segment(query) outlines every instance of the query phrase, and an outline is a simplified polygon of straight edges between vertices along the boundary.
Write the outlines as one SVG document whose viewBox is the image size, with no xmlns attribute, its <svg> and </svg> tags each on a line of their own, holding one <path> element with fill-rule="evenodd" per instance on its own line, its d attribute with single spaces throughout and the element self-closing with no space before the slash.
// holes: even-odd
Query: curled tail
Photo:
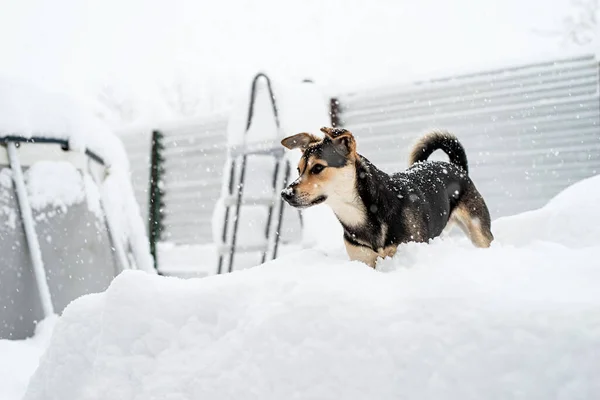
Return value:
<svg viewBox="0 0 600 400">
<path fill-rule="evenodd" d="M 466 153 L 462 145 L 457 138 L 453 134 L 443 131 L 434 131 L 427 134 L 418 141 L 414 146 L 409 157 L 409 165 L 419 162 L 426 161 L 431 154 L 436 150 L 441 149 L 449 156 L 450 162 L 460 167 L 466 172 L 468 173 L 468 163 Z"/>
</svg>

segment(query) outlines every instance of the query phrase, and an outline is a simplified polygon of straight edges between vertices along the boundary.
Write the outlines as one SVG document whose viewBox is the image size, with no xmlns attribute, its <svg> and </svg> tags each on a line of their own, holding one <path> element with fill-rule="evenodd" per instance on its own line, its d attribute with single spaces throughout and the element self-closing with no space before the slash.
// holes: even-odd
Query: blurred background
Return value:
<svg viewBox="0 0 600 400">
<path fill-rule="evenodd" d="M 294 159 L 282 156 L 279 139 L 302 130 L 317 131 L 321 125 L 343 126 L 355 132 L 360 152 L 388 173 L 406 168 L 406 156 L 414 140 L 433 127 L 454 131 L 466 146 L 474 180 L 487 200 L 493 219 L 538 208 L 566 187 L 597 172 L 600 167 L 600 110 L 597 43 L 599 0 L 507 0 L 405 1 L 311 0 L 296 2 L 263 0 L 179 1 L 0 0 L 0 76 L 74 97 L 122 139 L 129 159 L 132 182 L 157 268 L 163 273 L 184 276 L 207 275 L 255 265 L 277 255 L 298 245 L 309 247 L 341 235 L 312 225 L 327 217 L 300 213 L 279 202 L 278 191 L 295 173 Z M 260 153 L 248 154 L 248 144 L 262 145 Z M 235 252 L 255 254 L 248 259 L 236 253 L 237 267 L 230 261 Z M 251 86 L 256 74 L 264 72 L 255 89 Z"/>
<path fill-rule="evenodd" d="M 501 1 L 459 0 L 447 2 L 437 0 L 405 1 L 310 0 L 299 2 L 267 0 L 257 1 L 235 0 L 212 1 L 76 0 L 1 0 L 0 5 L 0 46 L 2 57 L 0 73 L 5 76 L 23 79 L 54 90 L 71 93 L 90 102 L 98 114 L 114 126 L 185 116 L 203 115 L 228 108 L 241 87 L 259 70 L 284 74 L 293 79 L 309 78 L 334 90 L 397 82 L 408 82 L 417 77 L 479 68 L 543 54 L 559 54 L 591 43 L 595 37 L 598 1 L 590 0 L 509 0 Z"/>
</svg>

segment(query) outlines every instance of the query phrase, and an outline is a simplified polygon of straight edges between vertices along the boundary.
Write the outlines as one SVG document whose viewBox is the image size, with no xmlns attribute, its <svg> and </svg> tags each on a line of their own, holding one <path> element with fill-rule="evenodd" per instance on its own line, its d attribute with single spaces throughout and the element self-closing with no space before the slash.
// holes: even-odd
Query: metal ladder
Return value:
<svg viewBox="0 0 600 400">
<path fill-rule="evenodd" d="M 259 73 L 253 78 L 250 98 L 248 116 L 242 145 L 229 147 L 228 152 L 231 164 L 228 180 L 228 196 L 224 199 L 225 215 L 222 232 L 222 245 L 218 247 L 219 260 L 217 273 L 222 274 L 226 264 L 228 272 L 232 272 L 236 252 L 248 253 L 253 252 L 262 252 L 262 263 L 276 258 L 278 249 L 280 232 L 283 216 L 283 200 L 279 194 L 285 186 L 290 174 L 290 165 L 285 155 L 284 149 L 278 141 L 271 143 L 262 143 L 249 147 L 246 142 L 247 134 L 252 124 L 258 82 L 262 77 L 266 82 L 277 132 L 280 130 L 280 122 L 276 103 L 270 80 L 265 74 Z M 250 198 L 243 198 L 245 184 L 247 159 L 249 155 L 265 155 L 274 157 L 275 163 L 272 179 L 272 195 Z M 263 205 L 269 208 L 264 232 L 265 242 L 258 245 L 237 245 L 237 238 L 241 205 Z"/>
</svg>

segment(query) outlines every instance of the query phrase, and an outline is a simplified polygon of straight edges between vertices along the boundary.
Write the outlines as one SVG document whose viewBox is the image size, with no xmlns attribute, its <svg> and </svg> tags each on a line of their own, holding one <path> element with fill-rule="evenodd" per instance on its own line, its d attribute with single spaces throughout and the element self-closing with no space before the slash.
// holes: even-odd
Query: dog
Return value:
<svg viewBox="0 0 600 400">
<path fill-rule="evenodd" d="M 281 197 L 294 208 L 305 208 L 324 203 L 331 207 L 343 227 L 345 246 L 350 259 L 361 261 L 374 268 L 379 257 L 393 257 L 399 244 L 410 242 L 426 242 L 440 235 L 450 223 L 456 223 L 467 235 L 475 246 L 482 248 L 489 247 L 493 239 L 489 209 L 468 174 L 468 163 L 464 148 L 455 136 L 445 131 L 434 131 L 424 136 L 416 143 L 409 156 L 409 169 L 390 175 L 380 170 L 367 159 L 356 152 L 356 141 L 352 133 L 346 129 L 325 127 L 320 129 L 325 135 L 321 138 L 309 133 L 301 133 L 282 139 L 281 144 L 288 149 L 300 149 L 302 153 L 298 166 L 298 178 L 281 191 Z M 449 162 L 427 161 L 428 157 L 439 148 L 449 156 Z"/>
</svg>

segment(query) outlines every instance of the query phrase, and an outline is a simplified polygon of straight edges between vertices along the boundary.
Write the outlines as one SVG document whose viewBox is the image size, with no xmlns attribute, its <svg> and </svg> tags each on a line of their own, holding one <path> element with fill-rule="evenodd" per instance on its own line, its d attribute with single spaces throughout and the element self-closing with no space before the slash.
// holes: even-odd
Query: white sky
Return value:
<svg viewBox="0 0 600 400">
<path fill-rule="evenodd" d="M 415 74 L 458 69 L 473 70 L 478 66 L 518 58 L 534 58 L 558 48 L 558 39 L 541 38 L 531 33 L 534 28 L 556 28 L 568 8 L 568 0 L 369 0 L 295 0 L 194 0 L 0 0 L 0 75 L 15 77 L 58 90 L 86 96 L 93 95 L 99 84 L 107 82 L 123 87 L 141 97 L 156 95 L 155 85 L 181 75 L 200 83 L 208 92 L 229 93 L 260 69 L 295 79 L 309 77 L 327 85 L 350 87 L 373 81 L 405 81 Z"/>
</svg>

